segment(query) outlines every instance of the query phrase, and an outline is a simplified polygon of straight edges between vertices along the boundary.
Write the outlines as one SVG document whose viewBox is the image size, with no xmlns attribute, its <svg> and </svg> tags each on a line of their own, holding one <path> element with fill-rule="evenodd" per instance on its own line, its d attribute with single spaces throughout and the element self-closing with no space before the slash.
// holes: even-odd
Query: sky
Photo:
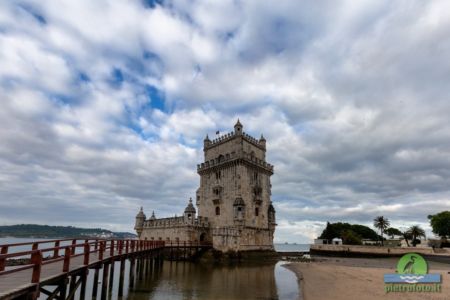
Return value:
<svg viewBox="0 0 450 300">
<path fill-rule="evenodd" d="M 399 229 L 419 224 L 432 236 L 427 216 L 450 208 L 450 2 L 402 0 L 320 1 L 212 1 L 161 1 L 102 0 L 20 1 L 0 1 L 0 225 L 24 223 L 97 227 L 120 231 L 133 231 L 134 217 L 142 205 L 148 217 L 153 209 L 158 217 L 180 215 L 200 184 L 196 166 L 203 161 L 202 141 L 206 134 L 213 138 L 216 131 L 230 132 L 238 117 L 248 133 L 258 138 L 262 132 L 267 140 L 267 161 L 274 165 L 272 200 L 277 213 L 276 242 L 312 242 L 328 222 L 344 221 L 372 226 L 375 216 L 384 215 Z"/>
</svg>

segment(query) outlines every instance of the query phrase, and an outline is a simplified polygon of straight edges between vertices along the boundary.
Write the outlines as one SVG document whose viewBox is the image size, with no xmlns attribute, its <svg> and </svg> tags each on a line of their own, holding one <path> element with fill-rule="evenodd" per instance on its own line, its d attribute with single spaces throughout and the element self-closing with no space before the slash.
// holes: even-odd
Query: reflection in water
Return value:
<svg viewBox="0 0 450 300">
<path fill-rule="evenodd" d="M 218 266 L 185 262 L 169 262 L 165 261 L 161 268 L 153 268 L 153 272 L 142 279 L 137 281 L 134 287 L 129 290 L 126 299 L 130 300 L 153 299 L 225 299 L 229 300 L 236 299 L 296 299 L 298 295 L 296 279 L 293 273 L 277 264 L 241 264 L 230 266 Z"/>
</svg>

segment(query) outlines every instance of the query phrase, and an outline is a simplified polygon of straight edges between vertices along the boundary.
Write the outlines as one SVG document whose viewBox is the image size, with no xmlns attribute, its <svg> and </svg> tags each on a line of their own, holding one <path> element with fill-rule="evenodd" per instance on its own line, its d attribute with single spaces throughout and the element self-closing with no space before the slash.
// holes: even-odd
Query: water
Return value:
<svg viewBox="0 0 450 300">
<path fill-rule="evenodd" d="M 274 244 L 275 250 L 278 252 L 308 252 L 310 249 L 310 244 Z"/>
<path fill-rule="evenodd" d="M 152 272 L 140 280 L 136 275 L 134 286 L 130 288 L 128 282 L 130 265 L 127 260 L 125 267 L 124 296 L 120 299 L 135 300 L 153 299 L 160 300 L 166 299 L 175 300 L 181 299 L 200 300 L 212 299 L 216 300 L 251 299 L 265 300 L 274 299 L 285 300 L 298 299 L 299 291 L 296 277 L 294 273 L 282 266 L 285 262 L 251 263 L 242 263 L 230 265 L 215 265 L 211 263 L 173 262 L 166 261 L 159 267 L 154 267 Z M 120 263 L 116 261 L 114 271 L 114 284 L 112 290 L 108 294 L 108 299 L 117 299 Z M 309 251 L 309 245 L 290 245 L 280 244 L 275 246 L 278 251 Z M 87 299 L 91 298 L 93 283 L 94 270 L 89 270 L 86 293 Z M 0 244 L 36 241 L 36 239 L 0 238 Z M 100 297 L 102 274 L 100 270 L 99 283 L 98 299 Z M 41 295 L 40 299 L 44 299 L 46 295 Z M 30 250 L 24 248 L 19 251 Z"/>
<path fill-rule="evenodd" d="M 124 298 L 129 300 L 166 299 L 174 300 L 183 299 L 202 300 L 213 299 L 220 300 L 247 299 L 270 300 L 274 299 L 285 300 L 298 299 L 298 286 L 295 274 L 282 266 L 283 262 L 263 264 L 248 264 L 242 263 L 230 266 L 185 262 L 171 262 L 165 261 L 160 269 L 155 269 L 152 275 L 137 281 L 134 287 L 127 290 Z M 113 289 L 111 298 L 116 299 L 117 292 Z"/>
</svg>

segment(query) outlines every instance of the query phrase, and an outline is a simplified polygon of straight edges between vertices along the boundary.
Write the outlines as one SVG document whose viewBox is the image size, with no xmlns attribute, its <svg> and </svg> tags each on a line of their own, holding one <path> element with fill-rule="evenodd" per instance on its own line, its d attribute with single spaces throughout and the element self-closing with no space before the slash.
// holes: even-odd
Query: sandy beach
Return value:
<svg viewBox="0 0 450 300">
<path fill-rule="evenodd" d="M 285 266 L 295 272 L 299 281 L 299 286 L 303 300 L 332 300 L 363 299 L 368 300 L 389 299 L 422 300 L 426 299 L 435 300 L 450 300 L 450 264 L 428 261 L 429 273 L 438 273 L 442 274 L 442 293 L 397 292 L 387 293 L 384 290 L 383 274 L 388 273 L 395 273 L 396 265 L 399 258 L 376 258 L 372 259 L 362 258 L 342 258 L 334 257 L 332 258 L 320 258 L 316 261 L 308 263 L 302 262 L 294 262 Z"/>
</svg>

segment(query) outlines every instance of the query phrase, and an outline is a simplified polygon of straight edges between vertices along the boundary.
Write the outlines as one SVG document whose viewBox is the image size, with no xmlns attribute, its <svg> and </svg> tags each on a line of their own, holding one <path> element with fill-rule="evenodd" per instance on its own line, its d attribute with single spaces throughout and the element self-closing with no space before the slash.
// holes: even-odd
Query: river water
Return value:
<svg viewBox="0 0 450 300">
<path fill-rule="evenodd" d="M 124 296 L 120 299 L 138 300 L 157 299 L 165 299 L 176 300 L 181 299 L 198 300 L 215 299 L 231 300 L 238 299 L 254 299 L 263 300 L 276 299 L 285 300 L 298 299 L 299 293 L 297 279 L 294 273 L 282 266 L 285 262 L 238 263 L 231 265 L 218 265 L 211 263 L 174 262 L 164 261 L 162 266 L 153 269 L 151 273 L 141 278 L 136 277 L 136 281 L 131 288 L 128 283 L 129 263 L 127 262 L 125 268 Z M 113 289 L 108 292 L 108 299 L 118 299 L 117 293 L 119 273 L 119 263 L 116 262 L 114 270 L 114 282 Z M 275 248 L 279 251 L 309 251 L 308 245 L 289 245 L 281 244 Z M 87 282 L 87 299 L 91 298 L 93 284 L 93 270 L 90 269 Z M 30 241 L 34 239 L 0 238 L 0 244 Z M 100 270 L 98 295 L 100 298 L 102 272 Z"/>
</svg>

